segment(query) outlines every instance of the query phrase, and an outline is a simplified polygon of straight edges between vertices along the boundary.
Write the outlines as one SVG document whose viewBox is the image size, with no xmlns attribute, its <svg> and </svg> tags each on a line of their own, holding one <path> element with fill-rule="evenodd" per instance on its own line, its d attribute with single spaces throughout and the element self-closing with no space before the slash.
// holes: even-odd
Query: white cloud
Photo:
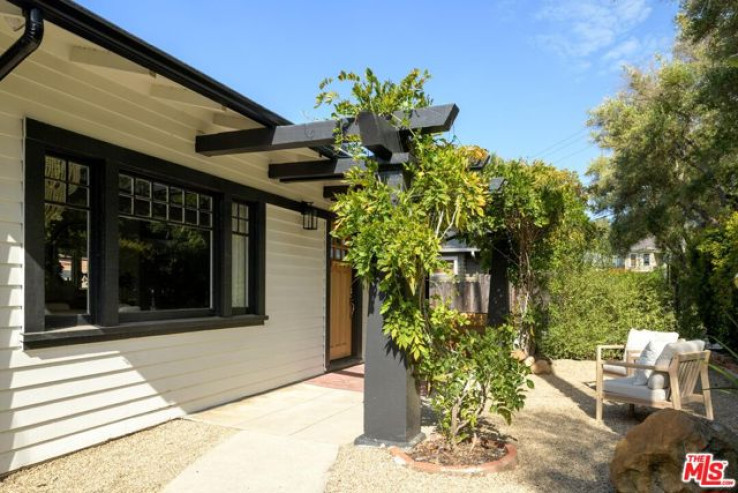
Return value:
<svg viewBox="0 0 738 493">
<path fill-rule="evenodd" d="M 632 37 L 622 42 L 609 49 L 601 58 L 605 61 L 609 61 L 622 59 L 632 55 L 639 50 L 642 46 L 641 42 L 636 37 Z"/>
<path fill-rule="evenodd" d="M 652 10 L 646 0 L 546 0 L 543 6 L 536 15 L 536 19 L 542 27 L 541 34 L 536 36 L 537 43 L 543 49 L 551 51 L 564 58 L 574 67 L 606 66 L 619 68 L 624 62 L 642 61 L 645 53 L 656 45 L 660 46 L 660 41 L 635 36 L 632 31 L 647 20 Z"/>
</svg>

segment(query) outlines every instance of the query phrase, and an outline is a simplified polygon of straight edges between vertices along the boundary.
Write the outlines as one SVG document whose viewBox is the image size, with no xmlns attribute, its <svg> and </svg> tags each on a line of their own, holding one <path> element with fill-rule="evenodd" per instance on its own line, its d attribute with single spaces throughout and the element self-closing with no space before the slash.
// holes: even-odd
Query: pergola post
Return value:
<svg viewBox="0 0 738 493">
<path fill-rule="evenodd" d="M 497 326 L 506 323 L 511 312 L 510 297 L 510 284 L 508 276 L 508 270 L 510 265 L 508 255 L 509 250 L 504 242 L 498 242 L 494 249 L 495 253 L 492 258 L 489 272 L 490 276 L 490 280 L 488 306 L 488 315 L 487 326 Z"/>
<path fill-rule="evenodd" d="M 389 336 L 383 333 L 384 318 L 380 311 L 384 296 L 379 290 L 376 282 L 370 285 L 366 334 L 364 396 L 364 433 L 355 440 L 355 444 L 369 446 L 397 446 L 403 448 L 411 447 L 424 438 L 420 428 L 421 406 L 418 388 L 410 365 L 404 352 L 398 348 Z M 380 171 L 381 180 L 398 190 L 404 186 L 402 169 L 390 168 L 385 171 Z"/>
<path fill-rule="evenodd" d="M 390 337 L 383 333 L 383 317 L 380 312 L 383 297 L 375 284 L 370 285 L 365 353 L 364 410 L 364 433 L 355 440 L 355 445 L 374 446 L 397 446 L 403 448 L 411 447 L 423 438 L 420 427 L 420 413 L 421 407 L 419 394 L 411 367 L 408 362 L 403 351 L 399 350 Z"/>
</svg>

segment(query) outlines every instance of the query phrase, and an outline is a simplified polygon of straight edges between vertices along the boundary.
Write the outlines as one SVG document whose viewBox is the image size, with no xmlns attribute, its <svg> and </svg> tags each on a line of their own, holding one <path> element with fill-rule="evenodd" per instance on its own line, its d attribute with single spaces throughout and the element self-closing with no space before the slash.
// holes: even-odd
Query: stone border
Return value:
<svg viewBox="0 0 738 493">
<path fill-rule="evenodd" d="M 392 447 L 389 450 L 395 463 L 418 471 L 430 473 L 442 473 L 458 475 L 473 475 L 478 474 L 483 475 L 511 470 L 515 468 L 517 464 L 517 449 L 512 443 L 505 444 L 506 455 L 497 460 L 477 465 L 448 466 L 444 465 L 416 461 L 400 448 Z"/>
</svg>

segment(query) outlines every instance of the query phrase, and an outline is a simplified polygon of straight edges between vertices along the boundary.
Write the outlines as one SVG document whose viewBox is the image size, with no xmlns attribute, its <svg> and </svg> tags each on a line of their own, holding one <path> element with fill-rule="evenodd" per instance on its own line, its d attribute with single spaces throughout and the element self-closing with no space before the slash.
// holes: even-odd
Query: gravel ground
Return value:
<svg viewBox="0 0 738 493">
<path fill-rule="evenodd" d="M 158 492 L 184 469 L 216 444 L 239 430 L 184 420 L 174 420 L 153 428 L 74 453 L 54 460 L 13 473 L 0 481 L 0 493 L 48 492 L 63 493 L 121 493 Z"/>
<path fill-rule="evenodd" d="M 377 492 L 388 491 L 388 484 L 394 492 L 421 492 L 432 491 L 455 492 L 487 491 L 506 492 L 570 492 L 581 491 L 592 492 L 613 491 L 608 481 L 609 465 L 616 443 L 627 431 L 646 417 L 650 411 L 639 407 L 634 417 L 629 415 L 628 406 L 605 404 L 604 424 L 596 425 L 594 418 L 594 392 L 588 385 L 594 385 L 595 363 L 590 361 L 559 360 L 554 363 L 554 374 L 543 377 L 533 376 L 537 388 L 529 393 L 525 409 L 515 417 L 511 427 L 495 417 L 490 419 L 501 431 L 514 439 L 518 448 L 519 466 L 513 471 L 485 476 L 467 477 L 436 475 L 411 471 L 393 463 L 386 450 L 344 446 L 340 451 L 337 461 L 331 470 L 326 492 Z M 734 411 L 738 398 L 714 392 L 713 400 L 718 420 L 738 431 L 738 417 Z"/>
</svg>

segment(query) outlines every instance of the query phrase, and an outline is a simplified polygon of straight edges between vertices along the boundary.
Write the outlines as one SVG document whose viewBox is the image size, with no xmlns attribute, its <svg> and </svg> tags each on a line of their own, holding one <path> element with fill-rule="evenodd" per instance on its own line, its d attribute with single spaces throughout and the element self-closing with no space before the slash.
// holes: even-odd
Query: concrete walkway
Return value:
<svg viewBox="0 0 738 493">
<path fill-rule="evenodd" d="M 165 493 L 237 492 L 323 492 L 328 470 L 336 459 L 339 446 L 353 441 L 363 430 L 363 368 L 356 367 L 270 392 L 214 408 L 189 416 L 191 420 L 217 425 L 238 428 L 240 432 L 214 448 L 186 469 L 164 489 Z"/>
</svg>

